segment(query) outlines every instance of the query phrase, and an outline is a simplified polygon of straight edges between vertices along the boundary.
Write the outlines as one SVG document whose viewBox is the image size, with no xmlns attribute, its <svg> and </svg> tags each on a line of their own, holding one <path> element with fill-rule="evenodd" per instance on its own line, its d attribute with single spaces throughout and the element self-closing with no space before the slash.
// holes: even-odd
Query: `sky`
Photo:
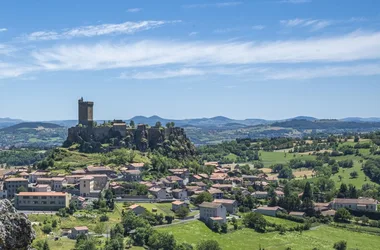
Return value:
<svg viewBox="0 0 380 250">
<path fill-rule="evenodd" d="M 34 0 L 27 1 L 2 1 L 0 11 L 0 117 L 9 117 L 27 120 L 60 120 L 77 118 L 77 101 L 80 97 L 94 102 L 94 118 L 99 120 L 106 119 L 128 119 L 136 115 L 153 116 L 176 119 L 223 116 L 238 119 L 254 118 L 281 119 L 304 115 L 320 118 L 365 117 L 380 117 L 380 0 L 289 0 L 203 1 L 199 0 L 129 1 L 66 0 L 62 1 Z"/>
</svg>

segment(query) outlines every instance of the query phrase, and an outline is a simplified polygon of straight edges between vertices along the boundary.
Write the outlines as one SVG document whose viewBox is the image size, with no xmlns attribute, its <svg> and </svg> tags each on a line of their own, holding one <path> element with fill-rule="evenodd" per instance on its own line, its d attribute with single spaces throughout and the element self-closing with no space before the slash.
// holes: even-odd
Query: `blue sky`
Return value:
<svg viewBox="0 0 380 250">
<path fill-rule="evenodd" d="M 280 119 L 301 115 L 307 115 L 322 118 L 339 118 L 351 116 L 380 117 L 380 1 L 366 0 L 263 0 L 237 1 L 182 1 L 176 0 L 154 1 L 70 1 L 15 1 L 3 2 L 0 11 L 0 116 L 34 120 L 77 119 L 77 99 L 81 97 L 95 102 L 95 119 L 129 118 L 136 115 L 157 115 L 167 118 L 183 118 L 210 117 L 221 115 L 239 119 L 250 118 Z"/>
</svg>

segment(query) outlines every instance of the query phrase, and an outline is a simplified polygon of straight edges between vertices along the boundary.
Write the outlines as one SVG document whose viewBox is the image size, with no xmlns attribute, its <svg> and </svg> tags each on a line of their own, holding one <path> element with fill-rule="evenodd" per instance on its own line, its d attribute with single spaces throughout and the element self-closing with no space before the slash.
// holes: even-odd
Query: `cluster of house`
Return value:
<svg viewBox="0 0 380 250">
<path fill-rule="evenodd" d="M 271 183 L 278 183 L 278 178 L 273 176 L 269 176 L 263 173 L 256 176 L 250 175 L 243 175 L 240 177 L 231 177 L 226 173 L 231 172 L 239 172 L 239 166 L 232 164 L 220 165 L 216 162 L 206 164 L 214 166 L 214 170 L 211 175 L 203 174 L 190 174 L 187 169 L 169 169 L 171 175 L 160 180 L 147 182 L 139 182 L 149 187 L 149 193 L 154 196 L 157 200 L 165 201 L 176 199 L 172 204 L 172 210 L 175 211 L 182 206 L 188 206 L 187 200 L 191 200 L 201 193 L 206 192 L 210 193 L 214 200 L 211 202 L 205 202 L 199 205 L 200 215 L 200 219 L 206 222 L 225 222 L 227 214 L 236 214 L 239 205 L 237 201 L 225 198 L 236 192 L 236 190 L 241 190 L 243 195 L 249 195 L 258 199 L 267 199 L 269 196 L 267 189 Z M 338 198 L 328 203 L 315 203 L 315 210 L 319 211 L 324 215 L 334 215 L 336 210 L 343 207 L 349 208 L 354 210 L 377 211 L 377 207 L 378 201 L 369 198 L 347 199 L 338 199 Z M 256 212 L 275 217 L 278 212 L 288 212 L 280 207 L 274 207 L 262 206 L 255 209 Z M 288 215 L 299 217 L 305 216 L 304 212 L 292 211 Z M 284 197 L 284 193 L 280 188 L 274 191 L 278 197 Z M 261 191 L 249 192 L 247 188 L 251 186 Z"/>
<path fill-rule="evenodd" d="M 24 210 L 56 210 L 68 206 L 72 199 L 80 206 L 85 204 L 85 197 L 98 197 L 101 191 L 109 186 L 109 180 L 115 173 L 111 168 L 104 166 L 89 166 L 84 169 L 72 171 L 70 175 L 61 175 L 51 176 L 51 172 L 39 170 L 29 173 L 25 167 L 10 171 L 0 178 L 0 198 L 14 199 L 14 204 L 17 209 Z"/>
<path fill-rule="evenodd" d="M 268 199 L 268 185 L 279 182 L 277 177 L 269 176 L 263 173 L 258 175 L 245 175 L 231 177 L 230 173 L 240 173 L 239 166 L 234 164 L 219 165 L 216 161 L 205 164 L 214 166 L 213 174 L 190 174 L 189 169 L 169 169 L 170 175 L 161 179 L 152 181 L 142 181 L 142 173 L 145 169 L 144 163 L 132 163 L 119 168 L 119 175 L 112 169 L 106 166 L 89 166 L 83 169 L 73 171 L 68 175 L 63 175 L 52 176 L 48 171 L 36 171 L 29 173 L 25 167 L 7 173 L 0 180 L 0 198 L 14 199 L 14 203 L 17 209 L 24 210 L 57 210 L 70 204 L 73 200 L 79 208 L 85 207 L 87 197 L 98 197 L 102 189 L 111 188 L 117 193 L 120 188 L 119 180 L 130 182 L 138 182 L 147 187 L 150 195 L 154 197 L 156 201 L 172 202 L 172 210 L 176 211 L 183 206 L 188 206 L 190 200 L 195 199 L 200 193 L 209 192 L 213 198 L 213 202 L 205 202 L 199 205 L 200 219 L 209 222 L 225 222 L 227 214 L 236 214 L 239 205 L 237 201 L 227 198 L 235 194 L 236 190 L 240 190 L 244 196 L 251 196 L 258 199 Z M 349 199 L 337 199 L 329 203 L 315 203 L 315 210 L 319 211 L 324 215 L 334 215 L 335 210 L 344 207 L 354 210 L 377 211 L 378 201 L 369 198 Z M 262 214 L 274 216 L 280 211 L 286 212 L 280 207 L 273 207 L 261 206 L 254 211 Z M 129 208 L 140 214 L 144 210 L 137 205 Z M 277 197 L 284 197 L 284 192 L 280 188 L 275 191 Z M 294 216 L 304 216 L 303 212 L 289 212 Z M 249 186 L 258 191 L 252 192 L 248 191 Z"/>
</svg>

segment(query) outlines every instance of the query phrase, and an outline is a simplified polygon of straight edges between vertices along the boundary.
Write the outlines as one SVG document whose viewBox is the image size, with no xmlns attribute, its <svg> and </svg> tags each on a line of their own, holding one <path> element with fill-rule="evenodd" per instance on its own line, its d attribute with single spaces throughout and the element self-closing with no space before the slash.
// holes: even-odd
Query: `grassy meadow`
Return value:
<svg viewBox="0 0 380 250">
<path fill-rule="evenodd" d="M 346 240 L 348 244 L 348 249 L 354 249 L 369 250 L 376 249 L 380 243 L 380 236 L 363 233 L 353 232 L 348 230 L 336 228 L 324 225 L 311 230 L 302 232 L 291 232 L 281 235 L 277 232 L 271 233 L 258 233 L 250 229 L 245 228 L 228 234 L 220 234 L 212 232 L 204 223 L 197 221 L 193 221 L 188 223 L 161 228 L 158 229 L 159 231 L 172 233 L 178 242 L 185 242 L 196 245 L 199 241 L 211 239 L 219 242 L 223 250 L 248 249 L 259 249 L 259 247 L 274 250 L 283 250 L 288 247 L 299 250 L 309 250 L 313 248 L 332 250 L 335 242 L 342 240 Z"/>
</svg>

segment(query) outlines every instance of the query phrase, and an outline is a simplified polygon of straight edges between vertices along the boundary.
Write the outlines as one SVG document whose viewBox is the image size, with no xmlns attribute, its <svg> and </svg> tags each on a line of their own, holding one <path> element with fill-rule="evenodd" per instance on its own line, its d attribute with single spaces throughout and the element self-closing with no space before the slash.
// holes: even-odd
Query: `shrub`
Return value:
<svg viewBox="0 0 380 250">
<path fill-rule="evenodd" d="M 44 232 L 45 234 L 49 234 L 52 230 L 52 228 L 50 224 L 46 224 L 41 228 L 42 232 Z"/>
<path fill-rule="evenodd" d="M 292 216 L 285 213 L 283 213 L 279 212 L 278 214 L 277 212 L 277 217 L 289 220 L 300 223 L 304 223 L 306 220 L 304 218 Z"/>
<path fill-rule="evenodd" d="M 109 220 L 109 218 L 106 214 L 102 214 L 99 218 L 100 222 L 104 222 Z"/>
<path fill-rule="evenodd" d="M 182 219 L 186 217 L 187 215 L 188 217 L 189 212 L 190 212 L 188 208 L 183 206 L 181 207 L 175 212 L 178 217 Z"/>
</svg>

